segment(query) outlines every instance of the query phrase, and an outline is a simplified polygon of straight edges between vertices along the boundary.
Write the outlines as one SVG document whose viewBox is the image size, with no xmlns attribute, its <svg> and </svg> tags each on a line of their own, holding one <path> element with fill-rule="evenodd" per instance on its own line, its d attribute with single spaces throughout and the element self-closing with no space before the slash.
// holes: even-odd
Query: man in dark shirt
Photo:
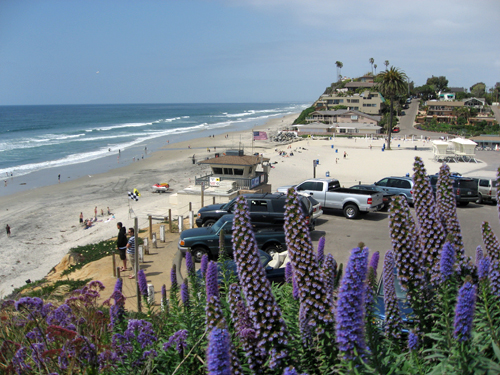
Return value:
<svg viewBox="0 0 500 375">
<path fill-rule="evenodd" d="M 126 249 L 127 243 L 126 228 L 124 227 L 123 226 L 121 222 L 117 222 L 117 227 L 119 231 L 117 241 L 117 247 L 119 254 L 120 258 L 123 262 L 123 267 L 121 267 L 121 271 L 125 271 L 127 270 Z"/>
</svg>

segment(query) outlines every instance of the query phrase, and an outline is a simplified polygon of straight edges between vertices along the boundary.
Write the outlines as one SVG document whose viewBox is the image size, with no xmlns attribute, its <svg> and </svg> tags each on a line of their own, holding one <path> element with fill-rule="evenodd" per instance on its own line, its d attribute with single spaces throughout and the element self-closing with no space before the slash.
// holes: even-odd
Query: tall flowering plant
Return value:
<svg viewBox="0 0 500 375">
<path fill-rule="evenodd" d="M 458 219 L 456 208 L 456 202 L 453 191 L 453 182 L 451 178 L 450 167 L 446 164 L 441 164 L 436 191 L 436 201 L 438 217 L 452 242 L 457 258 L 457 271 L 462 274 L 471 274 L 473 271 L 473 265 L 471 260 L 466 257 L 464 250 L 464 245 L 460 225 Z"/>
<path fill-rule="evenodd" d="M 368 249 L 361 244 L 360 247 L 352 249 L 350 257 L 343 277 L 339 289 L 336 316 L 336 340 L 340 354 L 347 362 L 356 362 L 360 359 L 366 357 L 366 343 L 364 333 L 365 294 L 365 281 L 367 273 L 368 257 Z"/>
<path fill-rule="evenodd" d="M 319 256 L 315 253 L 309 233 L 295 189 L 289 189 L 286 200 L 285 208 L 284 225 L 288 254 L 292 264 L 299 292 L 300 308 L 300 323 L 304 343 L 309 346 L 316 341 L 321 343 L 324 361 L 331 363 L 334 359 L 336 352 L 335 348 L 328 346 L 335 334 L 334 316 L 332 299 L 329 295 L 324 274 L 317 261 L 323 262 L 324 249 L 320 249 Z"/>
<path fill-rule="evenodd" d="M 437 216 L 436 211 L 436 205 L 430 182 L 423 163 L 421 157 L 415 157 L 413 178 L 414 184 L 413 191 L 415 210 L 420 233 L 419 239 L 423 254 L 425 258 L 424 263 L 426 267 L 431 270 L 431 282 L 436 286 L 439 282 L 439 269 L 440 251 L 445 242 L 446 234 L 443 226 Z"/>
<path fill-rule="evenodd" d="M 271 287 L 259 258 L 257 244 L 252 228 L 245 198 L 241 196 L 236 199 L 236 206 L 233 223 L 233 253 L 237 268 L 241 288 L 246 301 L 249 314 L 256 335 L 258 356 L 256 360 L 260 362 L 266 362 L 269 358 L 269 368 L 277 368 L 288 357 L 288 334 L 286 325 L 281 315 L 281 311 L 275 300 Z"/>
</svg>

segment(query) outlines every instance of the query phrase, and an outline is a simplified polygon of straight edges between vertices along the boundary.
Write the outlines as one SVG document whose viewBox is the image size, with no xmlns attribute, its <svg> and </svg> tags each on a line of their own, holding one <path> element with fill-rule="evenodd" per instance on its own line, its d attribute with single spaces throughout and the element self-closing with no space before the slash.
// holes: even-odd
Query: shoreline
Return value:
<svg viewBox="0 0 500 375">
<path fill-rule="evenodd" d="M 169 183 L 175 192 L 195 183 L 194 177 L 206 173 L 210 167 L 192 163 L 192 154 L 199 160 L 213 156 L 214 146 L 221 152 L 242 144 L 249 155 L 251 149 L 269 158 L 273 167 L 268 178 L 273 192 L 279 186 L 297 183 L 313 176 L 312 160 L 321 160 L 316 169 L 316 177 L 325 177 L 327 173 L 340 181 L 341 185 L 347 187 L 360 183 L 372 183 L 386 176 L 411 174 L 415 155 L 422 157 L 429 175 L 438 172 L 440 164 L 434 161 L 430 145 L 421 140 L 413 141 L 404 141 L 395 137 L 392 151 L 381 152 L 383 141 L 362 138 L 304 139 L 285 145 L 264 141 L 252 141 L 252 130 L 259 130 L 271 133 L 279 129 L 290 126 L 298 114 L 292 114 L 272 119 L 262 125 L 240 131 L 224 132 L 214 137 L 205 136 L 190 140 L 166 145 L 143 160 L 113 169 L 107 172 L 0 197 L 0 222 L 12 226 L 12 237 L 7 239 L 4 231 L 0 253 L 4 261 L 0 268 L 0 298 L 10 293 L 14 288 L 24 285 L 26 279 L 37 280 L 43 278 L 67 253 L 71 248 L 113 238 L 117 233 L 116 224 L 119 220 L 127 227 L 133 226 L 133 219 L 129 217 L 129 206 L 139 219 L 139 228 L 148 227 L 147 215 L 168 216 L 170 194 L 151 194 L 151 186 L 155 183 Z M 496 152 L 483 152 L 477 156 L 491 159 L 478 164 L 470 163 L 455 163 L 451 165 L 452 171 L 472 176 L 496 176 Z M 94 206 L 98 207 L 98 222 L 86 231 L 79 223 L 79 214 L 83 211 L 84 219 L 94 217 Z M 138 203 L 129 199 L 127 193 L 136 187 L 141 194 Z M 108 206 L 115 217 L 100 216 L 101 207 L 106 214 Z M 284 157 L 279 155 L 279 151 L 294 151 L 294 156 Z M 343 157 L 344 150 L 348 156 Z"/>
<path fill-rule="evenodd" d="M 191 156 L 196 153 L 198 161 L 211 155 L 206 148 L 225 150 L 242 144 L 247 150 L 252 147 L 251 130 L 277 129 L 291 124 L 298 114 L 290 114 L 269 120 L 264 124 L 241 130 L 234 127 L 232 132 L 227 129 L 218 129 L 219 135 L 207 137 L 217 131 L 203 131 L 198 138 L 167 144 L 148 154 L 144 159 L 114 168 L 100 174 L 88 175 L 59 183 L 55 174 L 55 184 L 28 189 L 8 195 L 0 196 L 0 221 L 4 226 L 8 223 L 12 230 L 11 238 L 7 238 L 4 230 L 2 238 L 3 245 L 0 251 L 3 261 L 0 267 L 0 298 L 10 293 L 13 289 L 23 285 L 27 279 L 36 280 L 43 278 L 62 258 L 71 248 L 116 237 L 116 224 L 119 220 L 127 227 L 132 226 L 133 220 L 129 216 L 129 205 L 139 219 L 139 227 L 147 227 L 147 214 L 168 216 L 167 199 L 168 194 L 151 194 L 151 187 L 154 183 L 167 182 L 176 191 L 189 186 L 194 177 L 208 171 L 209 167 L 192 163 Z M 94 206 L 98 207 L 98 222 L 86 231 L 79 223 L 79 213 L 83 212 L 84 219 L 94 217 Z M 136 188 L 142 193 L 138 202 L 129 200 L 127 192 Z M 265 146 L 259 143 L 258 147 L 273 147 L 269 141 L 265 141 Z M 107 207 L 109 207 L 114 217 L 107 217 Z M 105 215 L 99 216 L 102 208 Z"/>
</svg>

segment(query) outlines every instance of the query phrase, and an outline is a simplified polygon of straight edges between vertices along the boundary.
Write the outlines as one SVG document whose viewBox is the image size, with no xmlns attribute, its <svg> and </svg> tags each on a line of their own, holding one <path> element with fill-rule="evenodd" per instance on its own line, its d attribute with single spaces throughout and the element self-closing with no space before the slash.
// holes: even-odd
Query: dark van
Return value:
<svg viewBox="0 0 500 375">
<path fill-rule="evenodd" d="M 453 182 L 453 191 L 457 204 L 463 206 L 467 205 L 471 202 L 475 202 L 479 199 L 478 188 L 478 184 L 476 179 L 467 177 L 459 176 L 452 175 L 451 178 Z M 430 175 L 430 182 L 434 193 L 436 193 L 438 177 L 438 175 Z"/>
</svg>

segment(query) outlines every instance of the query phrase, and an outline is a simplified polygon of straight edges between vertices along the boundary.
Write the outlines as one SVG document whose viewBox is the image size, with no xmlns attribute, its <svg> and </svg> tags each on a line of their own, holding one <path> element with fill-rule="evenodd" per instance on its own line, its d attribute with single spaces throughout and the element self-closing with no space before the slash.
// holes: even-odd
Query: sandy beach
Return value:
<svg viewBox="0 0 500 375">
<path fill-rule="evenodd" d="M 126 167 L 115 169 L 105 173 L 0 197 L 0 222 L 11 225 L 12 235 L 8 239 L 4 231 L 1 236 L 0 297 L 8 294 L 16 287 L 24 285 L 26 279 L 37 280 L 45 276 L 71 248 L 108 239 L 117 235 L 116 223 L 121 220 L 127 228 L 133 225 L 133 220 L 129 215 L 129 205 L 139 220 L 139 227 L 146 227 L 148 223 L 147 215 L 167 216 L 170 208 L 175 213 L 181 211 L 170 202 L 171 194 L 152 194 L 151 187 L 154 183 L 163 182 L 169 183 L 174 192 L 194 184 L 194 177 L 208 172 L 209 167 L 191 163 L 193 154 L 200 160 L 213 156 L 215 146 L 218 153 L 243 145 L 247 154 L 258 152 L 271 159 L 273 166 L 269 178 L 273 190 L 282 185 L 294 184 L 313 176 L 313 160 L 320 160 L 316 170 L 316 177 L 324 177 L 328 174 L 338 179 L 345 188 L 360 183 L 372 183 L 386 176 L 412 174 L 412 167 L 415 155 L 422 157 L 429 174 L 438 172 L 440 163 L 434 161 L 430 142 L 394 139 L 391 151 L 382 151 L 383 140 L 372 140 L 363 138 L 305 139 L 286 145 L 274 143 L 268 140 L 252 142 L 252 132 L 247 131 L 200 138 L 185 142 L 165 145 L 164 149 L 148 155 L 144 158 Z M 472 176 L 495 176 L 495 165 L 478 157 L 480 163 L 456 163 L 451 166 L 452 171 Z M 291 125 L 297 114 L 276 118 L 255 129 L 273 132 Z M 79 223 L 79 216 L 81 211 L 85 219 L 93 217 L 96 205 L 98 210 L 97 222 L 90 228 L 85 230 Z M 127 193 L 135 188 L 142 192 L 138 203 L 129 199 Z M 294 156 L 284 157 L 279 155 L 280 150 L 294 153 Z M 106 215 L 108 206 L 113 215 Z"/>
</svg>

